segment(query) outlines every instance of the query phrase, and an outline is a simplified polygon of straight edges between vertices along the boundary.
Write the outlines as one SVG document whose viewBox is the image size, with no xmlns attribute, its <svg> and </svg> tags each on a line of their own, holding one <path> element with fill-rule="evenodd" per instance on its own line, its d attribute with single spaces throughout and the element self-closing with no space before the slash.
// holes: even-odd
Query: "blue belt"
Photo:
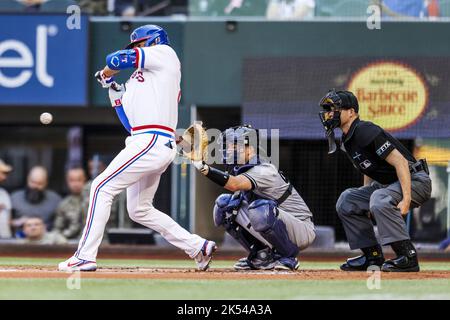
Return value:
<svg viewBox="0 0 450 320">
<path fill-rule="evenodd" d="M 134 136 L 142 134 L 155 134 L 166 137 L 174 139 L 174 135 L 163 132 L 152 130 L 151 131 L 147 131 L 134 134 L 131 135 Z"/>
</svg>

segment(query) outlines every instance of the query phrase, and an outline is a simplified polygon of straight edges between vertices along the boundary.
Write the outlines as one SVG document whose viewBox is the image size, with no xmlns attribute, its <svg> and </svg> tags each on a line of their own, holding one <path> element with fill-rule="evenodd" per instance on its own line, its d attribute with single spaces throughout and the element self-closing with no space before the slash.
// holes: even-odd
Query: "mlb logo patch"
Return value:
<svg viewBox="0 0 450 320">
<path fill-rule="evenodd" d="M 362 169 L 364 170 L 370 167 L 373 164 L 368 160 L 366 160 L 364 161 L 359 164 L 361 168 Z"/>
<path fill-rule="evenodd" d="M 121 104 L 121 100 L 120 99 L 116 99 L 115 102 L 115 106 L 120 106 Z"/>
</svg>

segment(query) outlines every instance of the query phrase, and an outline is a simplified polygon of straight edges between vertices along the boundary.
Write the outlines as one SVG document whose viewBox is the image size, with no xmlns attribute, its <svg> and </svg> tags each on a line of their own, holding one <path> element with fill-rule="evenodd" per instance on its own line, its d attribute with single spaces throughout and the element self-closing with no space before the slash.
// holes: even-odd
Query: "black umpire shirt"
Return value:
<svg viewBox="0 0 450 320">
<path fill-rule="evenodd" d="M 396 182 L 398 179 L 395 168 L 384 159 L 396 148 L 410 163 L 415 163 L 416 161 L 412 154 L 396 139 L 380 127 L 369 121 L 361 121 L 358 117 L 352 124 L 347 134 L 342 136 L 341 150 L 345 152 L 357 170 L 374 180 L 382 184 L 390 184 Z"/>
</svg>

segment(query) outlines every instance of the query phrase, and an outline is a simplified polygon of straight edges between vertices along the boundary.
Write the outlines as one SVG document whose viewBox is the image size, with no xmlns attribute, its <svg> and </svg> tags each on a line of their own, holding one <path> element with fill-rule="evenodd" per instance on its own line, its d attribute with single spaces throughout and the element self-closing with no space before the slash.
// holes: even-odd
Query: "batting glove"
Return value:
<svg viewBox="0 0 450 320">
<path fill-rule="evenodd" d="M 124 85 L 117 84 L 116 82 L 111 82 L 110 86 L 108 91 L 110 100 L 112 107 L 116 107 L 122 105 L 122 97 L 125 92 L 125 89 Z"/>
<path fill-rule="evenodd" d="M 114 81 L 114 77 L 106 77 L 103 71 L 104 70 L 100 70 L 95 73 L 95 77 L 100 84 L 101 84 L 103 88 L 110 88 L 112 82 L 113 83 Z"/>
<path fill-rule="evenodd" d="M 195 167 L 198 170 L 204 175 L 207 175 L 209 171 L 209 167 L 204 161 L 198 160 L 200 161 L 191 161 L 191 162 Z"/>
</svg>

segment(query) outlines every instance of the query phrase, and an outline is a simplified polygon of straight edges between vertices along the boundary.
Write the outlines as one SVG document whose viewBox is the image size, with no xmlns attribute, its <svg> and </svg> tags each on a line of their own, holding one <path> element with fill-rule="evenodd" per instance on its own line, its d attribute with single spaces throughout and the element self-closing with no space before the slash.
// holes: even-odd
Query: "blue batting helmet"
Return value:
<svg viewBox="0 0 450 320">
<path fill-rule="evenodd" d="M 145 46 L 150 46 L 154 44 L 164 44 L 168 45 L 170 44 L 168 36 L 164 29 L 162 27 L 155 25 L 146 25 L 139 27 L 132 32 L 130 36 L 130 44 L 125 49 L 131 49 L 135 44 L 140 42 L 146 40 Z"/>
</svg>

